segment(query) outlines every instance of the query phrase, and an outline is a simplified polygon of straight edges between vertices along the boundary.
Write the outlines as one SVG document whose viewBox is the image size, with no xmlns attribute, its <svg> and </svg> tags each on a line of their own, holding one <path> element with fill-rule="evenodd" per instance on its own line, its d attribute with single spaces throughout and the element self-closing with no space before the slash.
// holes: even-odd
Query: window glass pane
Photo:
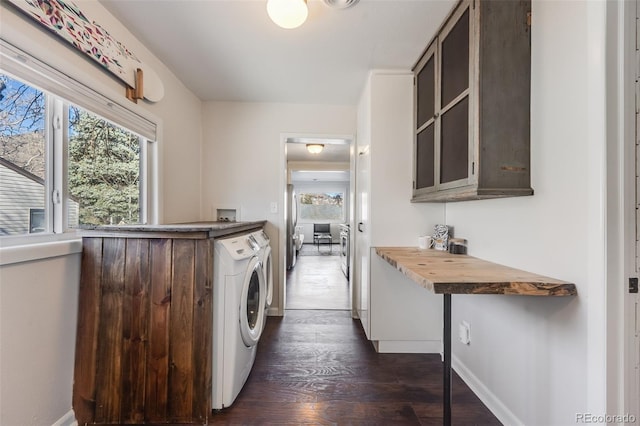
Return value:
<svg viewBox="0 0 640 426">
<path fill-rule="evenodd" d="M 68 201 L 68 224 L 71 228 L 81 225 L 127 224 L 140 223 L 139 195 L 140 191 L 140 138 L 136 134 L 115 125 L 85 110 L 72 106 L 69 110 L 68 187 L 70 199 Z"/>
<path fill-rule="evenodd" d="M 0 73 L 0 235 L 15 235 L 46 231 L 46 222 L 44 217 L 45 201 L 46 152 L 45 133 L 45 97 L 44 93 L 26 84 Z M 32 212 L 43 212 L 36 226 L 32 226 Z"/>
<path fill-rule="evenodd" d="M 299 215 L 300 219 L 312 221 L 325 220 L 344 220 L 344 193 L 340 192 L 323 192 L 321 193 L 301 193 L 299 197 L 300 210 Z"/>
<path fill-rule="evenodd" d="M 30 209 L 30 219 L 29 232 L 32 233 L 43 232 L 46 226 L 45 223 L 45 213 L 44 209 Z"/>
</svg>

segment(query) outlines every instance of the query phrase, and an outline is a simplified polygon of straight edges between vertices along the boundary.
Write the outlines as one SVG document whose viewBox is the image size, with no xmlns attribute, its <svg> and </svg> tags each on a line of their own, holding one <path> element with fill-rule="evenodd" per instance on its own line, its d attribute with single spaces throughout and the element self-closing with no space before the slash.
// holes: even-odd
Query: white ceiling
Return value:
<svg viewBox="0 0 640 426">
<path fill-rule="evenodd" d="M 99 0 L 102 4 L 175 73 L 178 78 L 202 100 L 356 105 L 369 69 L 411 69 L 456 0 L 361 0 L 352 8 L 340 10 L 329 8 L 320 0 L 308 0 L 309 17 L 301 27 L 293 30 L 281 29 L 271 22 L 266 12 L 266 0 Z"/>
<path fill-rule="evenodd" d="M 350 148 L 349 145 L 326 145 L 321 153 L 317 154 L 312 154 L 308 152 L 305 144 L 299 144 L 287 143 L 287 161 L 305 162 L 338 162 L 349 163 L 349 152 Z"/>
<path fill-rule="evenodd" d="M 287 161 L 302 162 L 336 162 L 349 163 L 350 159 L 350 141 L 342 139 L 299 138 L 288 138 L 286 146 L 286 155 Z M 320 153 L 316 154 L 309 153 L 306 147 L 306 143 L 316 143 L 323 144 L 324 148 Z"/>
</svg>

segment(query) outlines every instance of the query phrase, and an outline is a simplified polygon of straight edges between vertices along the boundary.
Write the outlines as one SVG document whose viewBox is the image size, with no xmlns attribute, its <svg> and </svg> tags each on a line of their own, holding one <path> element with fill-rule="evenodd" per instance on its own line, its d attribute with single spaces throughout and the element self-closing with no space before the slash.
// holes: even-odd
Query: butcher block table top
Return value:
<svg viewBox="0 0 640 426">
<path fill-rule="evenodd" d="M 516 295 L 549 296 L 568 296 L 577 294 L 576 286 L 572 283 L 520 270 L 483 260 L 467 255 L 453 254 L 433 249 L 421 249 L 414 247 L 375 247 L 376 253 L 382 258 L 406 276 L 425 288 L 437 294 L 493 294 Z"/>
</svg>

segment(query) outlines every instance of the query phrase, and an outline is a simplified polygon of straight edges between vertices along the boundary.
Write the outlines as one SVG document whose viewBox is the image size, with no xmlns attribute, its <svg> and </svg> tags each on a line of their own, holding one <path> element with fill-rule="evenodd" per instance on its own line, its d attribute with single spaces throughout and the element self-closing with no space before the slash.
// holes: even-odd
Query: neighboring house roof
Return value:
<svg viewBox="0 0 640 426">
<path fill-rule="evenodd" d="M 4 166 L 13 171 L 39 184 L 44 186 L 45 182 L 42 178 L 24 169 L 8 160 L 4 158 L 0 157 L 0 166 Z M 70 199 L 75 202 L 79 202 L 78 198 L 72 195 L 68 195 Z"/>
<path fill-rule="evenodd" d="M 0 157 L 0 164 L 29 179 L 33 181 L 42 185 L 45 185 L 44 179 L 36 175 L 35 175 L 4 158 Z"/>
</svg>

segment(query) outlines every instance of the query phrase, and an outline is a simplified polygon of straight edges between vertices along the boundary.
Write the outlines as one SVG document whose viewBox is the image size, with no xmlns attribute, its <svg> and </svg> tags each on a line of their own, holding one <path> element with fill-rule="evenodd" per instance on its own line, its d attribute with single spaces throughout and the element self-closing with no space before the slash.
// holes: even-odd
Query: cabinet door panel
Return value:
<svg viewBox="0 0 640 426">
<path fill-rule="evenodd" d="M 440 183 L 447 183 L 468 177 L 469 130 L 469 106 L 468 97 L 464 97 L 460 102 L 441 115 L 441 128 Z"/>
<path fill-rule="evenodd" d="M 441 105 L 444 107 L 457 97 L 469 87 L 469 10 L 467 9 L 444 39 L 442 43 L 441 54 L 441 73 L 442 79 L 441 88 L 442 92 L 441 97 Z"/>
<path fill-rule="evenodd" d="M 416 128 L 419 128 L 434 116 L 435 110 L 435 57 L 431 55 L 431 57 L 419 73 L 417 77 L 417 117 Z"/>
<path fill-rule="evenodd" d="M 435 156 L 434 151 L 434 132 L 435 122 L 423 130 L 417 135 L 416 158 L 416 189 L 426 188 L 434 186 L 434 163 Z"/>
</svg>

